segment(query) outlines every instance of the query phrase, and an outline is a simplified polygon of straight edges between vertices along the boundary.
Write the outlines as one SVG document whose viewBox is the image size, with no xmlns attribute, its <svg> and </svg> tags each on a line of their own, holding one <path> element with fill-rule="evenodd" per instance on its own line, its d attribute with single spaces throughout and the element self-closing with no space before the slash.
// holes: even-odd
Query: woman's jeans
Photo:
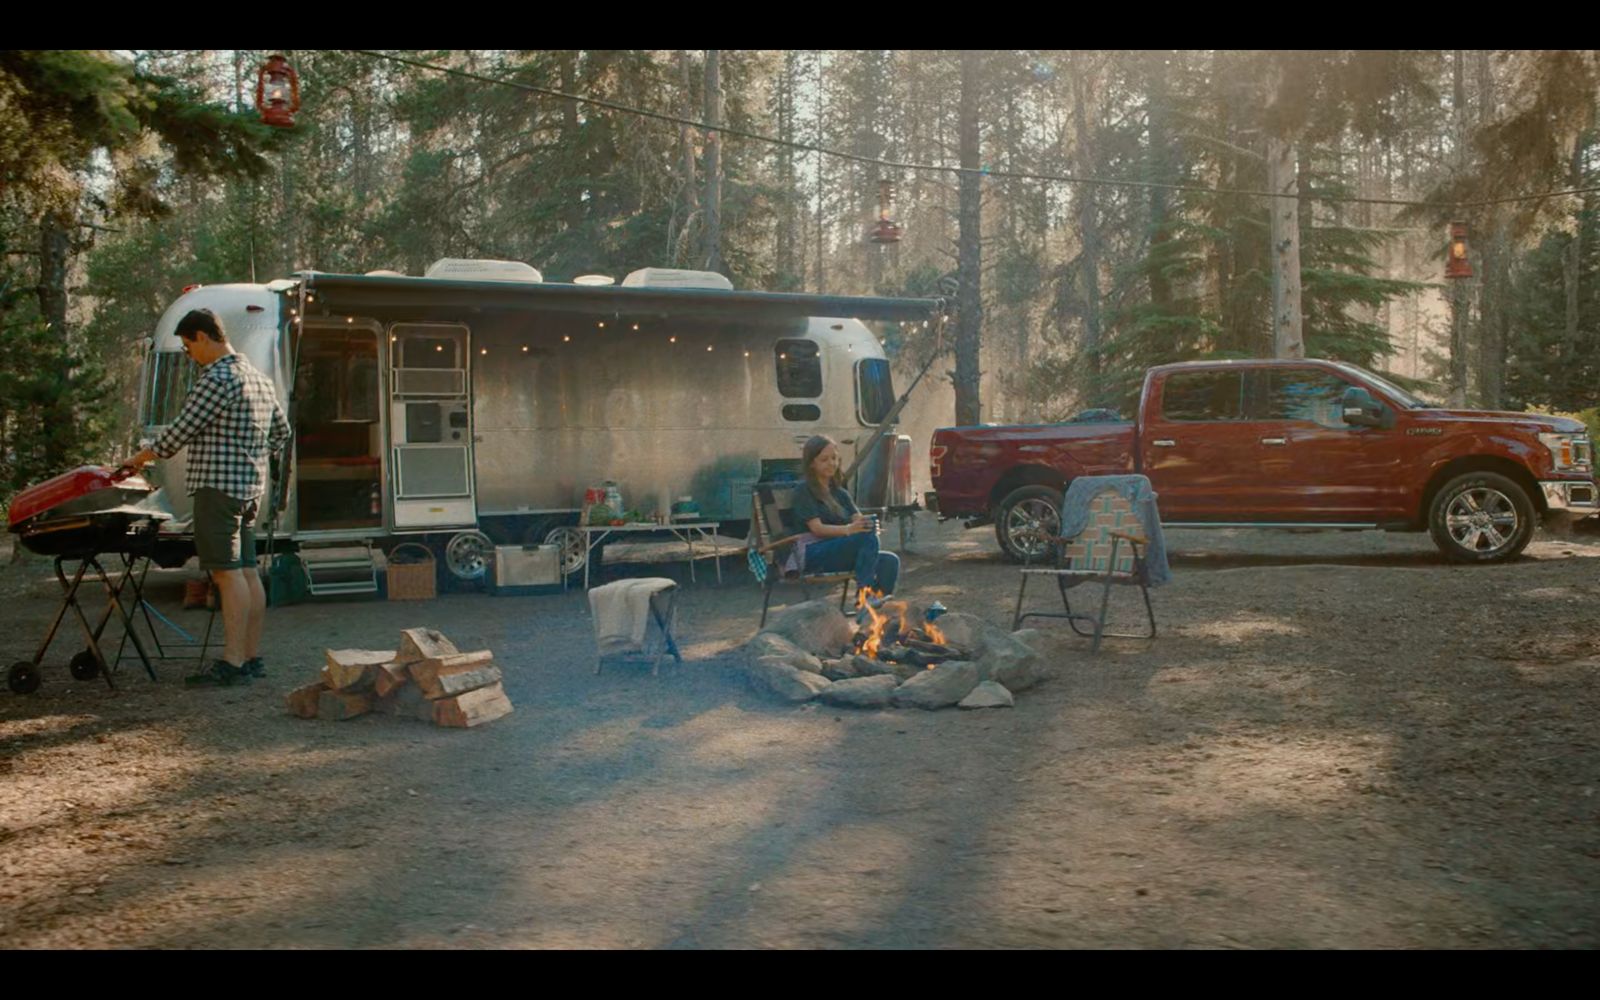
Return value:
<svg viewBox="0 0 1600 1000">
<path fill-rule="evenodd" d="M 897 554 L 881 551 L 877 533 L 863 532 L 855 534 L 813 542 L 805 549 L 805 571 L 809 573 L 853 571 L 858 587 L 873 587 L 886 594 L 893 592 L 897 582 L 900 563 Z"/>
</svg>

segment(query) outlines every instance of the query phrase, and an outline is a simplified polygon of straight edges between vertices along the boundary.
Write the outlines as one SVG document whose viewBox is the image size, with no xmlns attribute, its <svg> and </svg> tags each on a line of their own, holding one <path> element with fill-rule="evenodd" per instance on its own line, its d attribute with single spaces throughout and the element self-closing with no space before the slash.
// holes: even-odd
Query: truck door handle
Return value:
<svg viewBox="0 0 1600 1000">
<path fill-rule="evenodd" d="M 1284 446 L 1288 443 L 1286 437 L 1264 437 L 1260 439 L 1262 444 L 1276 446 Z"/>
<path fill-rule="evenodd" d="M 1151 442 L 1154 447 L 1171 448 L 1176 446 L 1176 441 L 1172 439 L 1156 439 Z"/>
</svg>

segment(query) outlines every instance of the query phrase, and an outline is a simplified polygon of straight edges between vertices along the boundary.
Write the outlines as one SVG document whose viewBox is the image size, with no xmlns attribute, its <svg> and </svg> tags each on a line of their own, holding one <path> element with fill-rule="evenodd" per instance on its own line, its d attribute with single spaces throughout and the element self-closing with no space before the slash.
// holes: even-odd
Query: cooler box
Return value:
<svg viewBox="0 0 1600 1000">
<path fill-rule="evenodd" d="M 560 572 L 559 547 L 554 545 L 520 546 L 495 546 L 492 582 L 492 594 L 509 596 L 552 593 L 564 589 L 564 581 Z"/>
</svg>

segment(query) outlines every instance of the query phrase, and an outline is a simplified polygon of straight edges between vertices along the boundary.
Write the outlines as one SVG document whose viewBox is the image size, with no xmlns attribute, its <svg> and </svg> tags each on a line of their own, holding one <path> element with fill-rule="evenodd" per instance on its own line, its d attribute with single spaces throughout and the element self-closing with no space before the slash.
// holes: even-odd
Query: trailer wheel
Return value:
<svg viewBox="0 0 1600 1000">
<path fill-rule="evenodd" d="M 94 679 L 100 672 L 99 664 L 91 650 L 85 649 L 75 654 L 69 662 L 69 671 L 74 679 L 85 681 Z"/>
<path fill-rule="evenodd" d="M 1045 485 L 1027 485 L 1012 491 L 998 505 L 994 518 L 996 537 L 1004 555 L 1013 562 L 1036 561 L 1050 553 L 1050 545 L 1036 536 L 1041 533 L 1056 535 L 1060 530 L 1060 509 L 1063 493 Z"/>
<path fill-rule="evenodd" d="M 575 526 L 566 525 L 553 528 L 544 538 L 544 544 L 558 546 L 560 567 L 563 575 L 571 575 L 583 569 L 584 563 L 587 557 L 585 532 Z"/>
<path fill-rule="evenodd" d="M 461 531 L 451 538 L 445 549 L 445 564 L 454 578 L 465 581 L 481 579 L 486 574 L 489 560 L 493 557 L 494 542 L 485 534 L 477 530 Z"/>
<path fill-rule="evenodd" d="M 10 690 L 18 694 L 31 694 L 38 690 L 41 683 L 41 677 L 37 668 L 34 664 L 28 661 L 19 661 L 11 666 L 8 671 L 7 680 Z"/>
</svg>

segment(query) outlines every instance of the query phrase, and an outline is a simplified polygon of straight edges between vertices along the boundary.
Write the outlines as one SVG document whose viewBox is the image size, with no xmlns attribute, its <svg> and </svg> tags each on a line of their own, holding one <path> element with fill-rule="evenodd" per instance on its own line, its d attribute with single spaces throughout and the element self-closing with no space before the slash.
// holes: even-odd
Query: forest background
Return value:
<svg viewBox="0 0 1600 1000">
<path fill-rule="evenodd" d="M 880 326 L 901 383 L 939 351 L 905 418 L 923 455 L 929 428 L 953 423 L 1054 421 L 1093 406 L 1128 412 L 1144 368 L 1176 359 L 1286 354 L 1282 281 L 1294 286 L 1295 353 L 1353 361 L 1408 381 L 1428 397 L 1489 407 L 1577 412 L 1600 425 L 1600 236 L 1595 223 L 1600 184 L 1600 51 L 1317 51 L 289 51 L 304 103 L 291 130 L 262 125 L 252 103 L 264 51 L 2 51 L 0 73 L 0 500 L 52 473 L 131 450 L 143 339 L 186 285 L 282 278 L 297 270 L 421 273 L 440 256 L 525 260 L 554 282 L 657 265 L 722 271 L 742 290 L 950 297 L 956 312 L 947 336 Z M 1449 222 L 1468 223 L 1474 278 L 1446 282 L 1443 262 Z M 866 238 L 881 212 L 893 215 L 905 237 L 887 246 Z"/>
</svg>

